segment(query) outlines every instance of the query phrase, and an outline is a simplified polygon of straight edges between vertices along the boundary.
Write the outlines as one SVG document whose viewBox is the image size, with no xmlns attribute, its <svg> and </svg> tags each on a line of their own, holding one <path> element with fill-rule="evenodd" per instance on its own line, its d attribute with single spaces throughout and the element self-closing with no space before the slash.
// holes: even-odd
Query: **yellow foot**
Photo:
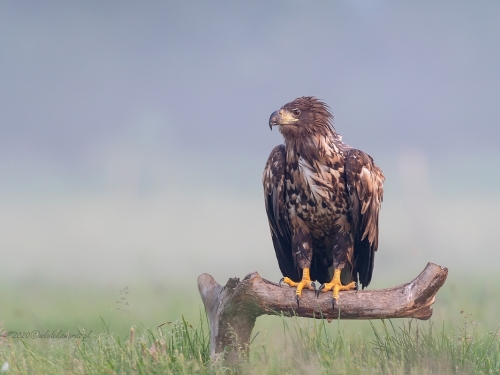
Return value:
<svg viewBox="0 0 500 375">
<path fill-rule="evenodd" d="M 303 270 L 303 274 L 302 279 L 300 282 L 296 282 L 287 277 L 285 277 L 279 281 L 281 285 L 281 281 L 282 281 L 288 285 L 294 287 L 296 287 L 296 293 L 297 303 L 299 306 L 299 298 L 301 295 L 303 288 L 307 288 L 311 290 L 316 290 L 315 286 L 310 278 L 309 273 L 309 268 L 304 268 Z"/>
<path fill-rule="evenodd" d="M 350 290 L 352 290 L 356 288 L 356 283 L 352 282 L 347 285 L 342 285 L 340 278 L 341 270 L 339 269 L 335 269 L 334 274 L 334 275 L 331 282 L 323 284 L 319 289 L 319 291 L 326 292 L 332 290 L 333 290 L 333 299 L 337 301 L 338 297 L 339 291 Z"/>
</svg>

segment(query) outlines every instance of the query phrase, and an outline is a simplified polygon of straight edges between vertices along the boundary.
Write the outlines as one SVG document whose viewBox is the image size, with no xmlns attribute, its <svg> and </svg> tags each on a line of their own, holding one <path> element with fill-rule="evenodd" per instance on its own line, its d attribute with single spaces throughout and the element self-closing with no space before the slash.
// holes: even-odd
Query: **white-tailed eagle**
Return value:
<svg viewBox="0 0 500 375">
<path fill-rule="evenodd" d="M 384 174 L 368 154 L 344 144 L 332 124 L 333 117 L 327 105 L 314 97 L 301 97 L 285 105 L 270 115 L 269 127 L 278 126 L 286 144 L 276 146 L 272 151 L 266 164 L 263 176 L 266 209 L 278 263 L 286 284 L 296 287 L 297 304 L 303 288 L 315 289 L 314 280 L 322 284 L 318 292 L 333 290 L 333 303 L 337 300 L 339 291 L 355 289 L 357 280 L 364 288 L 370 283 L 374 265 L 374 256 L 378 246 L 378 218 L 383 195 Z"/>
</svg>

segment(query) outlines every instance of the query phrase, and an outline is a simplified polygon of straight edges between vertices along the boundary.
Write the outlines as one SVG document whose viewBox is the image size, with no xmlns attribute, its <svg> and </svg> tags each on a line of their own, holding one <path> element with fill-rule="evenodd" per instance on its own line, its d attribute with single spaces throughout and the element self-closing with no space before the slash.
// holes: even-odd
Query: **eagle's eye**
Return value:
<svg viewBox="0 0 500 375">
<path fill-rule="evenodd" d="M 297 109 L 293 109 L 292 112 L 295 116 L 299 116 L 301 112 L 300 110 L 296 108 Z"/>
</svg>

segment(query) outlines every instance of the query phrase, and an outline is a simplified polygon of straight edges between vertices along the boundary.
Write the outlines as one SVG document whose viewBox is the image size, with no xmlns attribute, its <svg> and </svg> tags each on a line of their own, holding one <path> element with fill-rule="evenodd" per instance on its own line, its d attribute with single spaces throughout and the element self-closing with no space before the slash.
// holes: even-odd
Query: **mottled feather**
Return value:
<svg viewBox="0 0 500 375">
<path fill-rule="evenodd" d="M 374 256 L 378 246 L 378 220 L 383 191 L 384 176 L 370 156 L 343 143 L 333 126 L 333 118 L 326 104 L 313 97 L 301 97 L 285 105 L 271 116 L 270 126 L 278 125 L 286 143 L 274 148 L 267 161 L 263 176 L 266 209 L 275 251 L 282 274 L 294 280 L 299 280 L 302 268 L 311 268 L 311 278 L 328 283 L 333 268 L 345 269 L 348 277 L 356 280 L 357 276 L 364 288 L 370 283 L 374 264 Z"/>
</svg>

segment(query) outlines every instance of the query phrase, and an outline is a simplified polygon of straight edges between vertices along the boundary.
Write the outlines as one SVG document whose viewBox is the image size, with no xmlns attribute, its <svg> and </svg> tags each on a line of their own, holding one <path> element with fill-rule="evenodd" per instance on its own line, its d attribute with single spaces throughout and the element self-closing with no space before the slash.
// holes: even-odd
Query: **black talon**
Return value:
<svg viewBox="0 0 500 375">
<path fill-rule="evenodd" d="M 314 289 L 315 294 L 317 291 L 316 284 L 313 282 L 311 283 Z"/>
<path fill-rule="evenodd" d="M 281 287 L 281 284 L 284 280 L 284 278 L 281 278 L 279 281 L 279 287 Z"/>
<path fill-rule="evenodd" d="M 332 310 L 335 310 L 335 303 L 336 299 L 334 298 L 332 298 Z"/>
<path fill-rule="evenodd" d="M 321 284 L 319 288 L 316 292 L 316 297 L 318 298 L 321 291 L 321 290 L 325 288 L 325 285 L 323 284 Z"/>
<path fill-rule="evenodd" d="M 297 307 L 300 307 L 299 300 L 299 296 L 297 295 L 296 294 Z"/>
</svg>

